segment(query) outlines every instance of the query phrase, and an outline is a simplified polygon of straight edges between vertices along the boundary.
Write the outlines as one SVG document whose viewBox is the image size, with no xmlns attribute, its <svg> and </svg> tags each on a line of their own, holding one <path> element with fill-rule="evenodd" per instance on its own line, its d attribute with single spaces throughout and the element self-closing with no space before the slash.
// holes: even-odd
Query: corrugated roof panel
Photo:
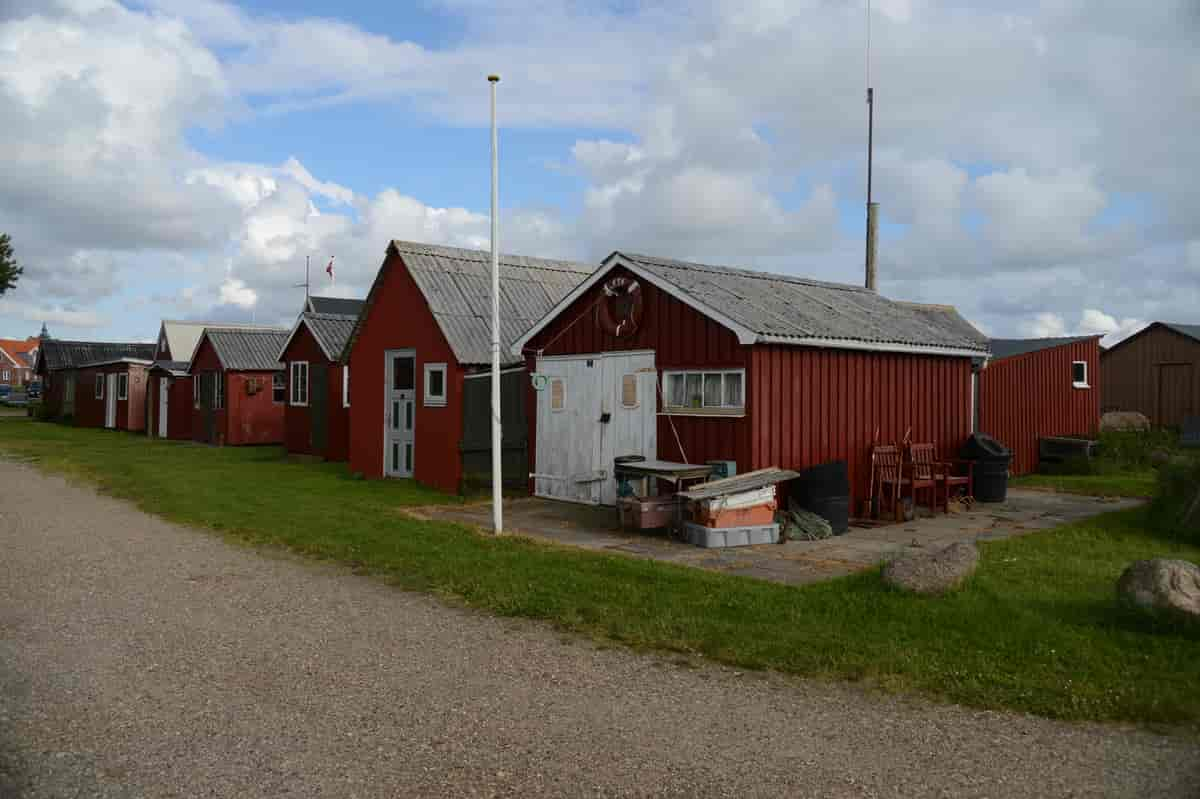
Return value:
<svg viewBox="0 0 1200 799">
<path fill-rule="evenodd" d="M 144 360 L 153 360 L 157 344 L 151 343 L 88 342 L 49 339 L 42 342 L 39 352 L 39 358 L 48 370 L 76 368 L 84 364 L 115 360 L 123 358 L 134 358 Z"/>
<path fill-rule="evenodd" d="M 224 328 L 208 328 L 206 333 L 224 368 L 235 371 L 270 371 L 283 368 L 278 359 L 278 355 L 286 342 L 290 331 L 284 329 L 252 330 L 244 330 Z"/>
<path fill-rule="evenodd" d="M 335 360 L 339 358 L 354 329 L 357 317 L 348 315 L 311 313 L 302 315 L 305 323 L 324 351 L 329 354 Z"/>
<path fill-rule="evenodd" d="M 309 302 L 310 312 L 314 313 L 357 317 L 365 303 L 365 300 L 335 297 L 309 296 Z"/>
</svg>

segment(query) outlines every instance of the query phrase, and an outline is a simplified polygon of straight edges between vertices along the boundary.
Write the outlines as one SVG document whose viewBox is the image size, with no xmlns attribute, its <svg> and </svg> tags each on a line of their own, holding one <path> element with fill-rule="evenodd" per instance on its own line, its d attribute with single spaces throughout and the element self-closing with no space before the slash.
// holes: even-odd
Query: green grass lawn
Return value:
<svg viewBox="0 0 1200 799">
<path fill-rule="evenodd" d="M 455 602 L 503 615 L 537 619 L 605 641 L 814 677 L 859 680 L 889 689 L 911 691 L 980 707 L 1017 709 L 1060 718 L 1195 724 L 1200 721 L 1200 626 L 1145 616 L 1115 602 L 1114 583 L 1124 565 L 1138 558 L 1165 556 L 1200 561 L 1200 549 L 1153 535 L 1141 510 L 1121 512 L 1019 539 L 984 544 L 981 568 L 961 591 L 941 599 L 921 599 L 884 588 L 875 572 L 805 587 L 791 587 L 639 559 L 580 551 L 514 538 L 494 539 L 457 526 L 418 522 L 399 512 L 406 505 L 452 500 L 406 482 L 365 482 L 347 478 L 344 466 L 290 461 L 277 448 L 217 449 L 150 440 L 137 436 L 12 419 L 0 421 L 0 451 L 89 482 L 171 519 L 220 531 L 247 542 L 277 546 L 354 565 L 408 589 L 432 592 Z"/>
<path fill-rule="evenodd" d="M 1075 475 L 1031 474 L 1013 479 L 1010 484 L 1015 487 L 1035 488 L 1097 496 L 1149 497 L 1154 494 L 1158 475 L 1152 468 L 1137 468 L 1106 474 Z"/>
</svg>

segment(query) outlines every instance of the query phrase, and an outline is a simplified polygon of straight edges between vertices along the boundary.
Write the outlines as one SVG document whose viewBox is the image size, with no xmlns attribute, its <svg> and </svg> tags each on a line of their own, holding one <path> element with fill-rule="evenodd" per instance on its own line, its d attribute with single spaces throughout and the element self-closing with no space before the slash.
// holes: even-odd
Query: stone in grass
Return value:
<svg viewBox="0 0 1200 799">
<path fill-rule="evenodd" d="M 889 562 L 883 567 L 882 578 L 886 584 L 904 590 L 925 595 L 940 595 L 957 587 L 978 567 L 979 551 L 972 542 L 957 542 L 935 550 L 924 550 L 903 554 Z"/>
<path fill-rule="evenodd" d="M 1138 560 L 1124 570 L 1117 583 L 1118 597 L 1137 606 L 1150 609 L 1174 611 L 1196 618 L 1200 618 L 1200 566 L 1187 561 L 1167 559 Z"/>
</svg>

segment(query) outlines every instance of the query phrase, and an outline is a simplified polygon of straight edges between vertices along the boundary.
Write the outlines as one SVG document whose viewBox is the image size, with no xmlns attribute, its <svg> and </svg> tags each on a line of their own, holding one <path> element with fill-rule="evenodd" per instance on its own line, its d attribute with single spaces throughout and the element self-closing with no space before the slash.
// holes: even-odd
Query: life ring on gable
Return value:
<svg viewBox="0 0 1200 799">
<path fill-rule="evenodd" d="M 598 307 L 598 324 L 604 332 L 618 338 L 631 335 L 638 330 L 642 316 L 644 299 L 639 284 L 635 279 L 627 277 L 615 277 L 603 284 L 603 295 Z"/>
</svg>

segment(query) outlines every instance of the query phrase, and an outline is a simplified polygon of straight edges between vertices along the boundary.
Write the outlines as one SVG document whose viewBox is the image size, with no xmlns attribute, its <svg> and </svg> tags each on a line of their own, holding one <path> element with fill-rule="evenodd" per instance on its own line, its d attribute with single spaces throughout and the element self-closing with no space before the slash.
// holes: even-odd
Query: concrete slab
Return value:
<svg viewBox="0 0 1200 799">
<path fill-rule="evenodd" d="M 1099 498 L 1010 488 L 1006 503 L 979 504 L 969 512 L 923 517 L 904 523 L 875 527 L 852 527 L 846 534 L 821 541 L 799 541 L 724 549 L 703 549 L 669 539 L 664 532 L 621 531 L 614 509 L 528 498 L 505 502 L 506 527 L 510 532 L 564 545 L 672 563 L 788 584 L 805 584 L 839 577 L 870 568 L 908 548 L 931 548 L 959 541 L 998 540 L 1063 525 L 1109 511 L 1134 507 L 1142 500 Z M 409 512 L 422 518 L 459 523 L 488 530 L 492 521 L 490 502 L 470 505 L 429 507 Z"/>
</svg>

